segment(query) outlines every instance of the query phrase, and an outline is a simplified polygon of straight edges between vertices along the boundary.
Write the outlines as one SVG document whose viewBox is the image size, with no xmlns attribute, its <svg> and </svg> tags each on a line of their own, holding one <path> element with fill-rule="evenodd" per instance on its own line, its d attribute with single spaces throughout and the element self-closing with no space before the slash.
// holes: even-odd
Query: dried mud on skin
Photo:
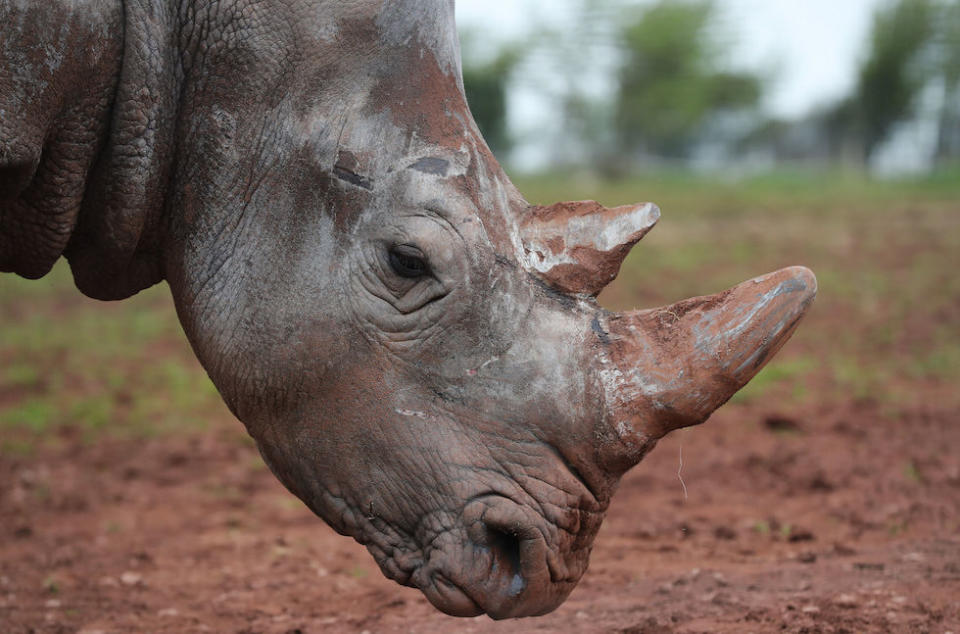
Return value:
<svg viewBox="0 0 960 634">
<path fill-rule="evenodd" d="M 54 447 L 27 457 L 0 456 L 0 632 L 530 632 L 737 632 L 748 631 L 835 632 L 892 631 L 943 632 L 960 630 L 960 426 L 960 412 L 930 408 L 891 418 L 867 402 L 843 411 L 792 410 L 789 418 L 751 404 L 730 404 L 703 427 L 671 435 L 625 480 L 596 542 L 590 570 L 567 602 L 551 616 L 497 624 L 486 617 L 456 619 L 437 613 L 418 592 L 385 580 L 364 548 L 334 533 L 284 490 L 264 467 L 238 425 L 225 417 L 206 432 L 188 437 L 86 442 L 76 433 L 64 430 Z M 687 499 L 677 477 L 681 445 Z"/>
</svg>

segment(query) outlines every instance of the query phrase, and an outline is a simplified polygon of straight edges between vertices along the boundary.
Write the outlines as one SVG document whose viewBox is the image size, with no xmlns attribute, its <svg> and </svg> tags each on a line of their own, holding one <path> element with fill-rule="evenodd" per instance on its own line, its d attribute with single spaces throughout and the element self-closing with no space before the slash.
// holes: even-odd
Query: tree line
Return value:
<svg viewBox="0 0 960 634">
<path fill-rule="evenodd" d="M 732 42 L 717 25 L 718 8 L 714 0 L 665 0 L 638 7 L 621 0 L 572 0 L 573 27 L 560 32 L 544 29 L 533 37 L 501 46 L 496 54 L 481 60 L 471 57 L 468 37 L 464 47 L 464 79 L 467 97 L 479 125 L 495 153 L 507 155 L 512 142 L 506 122 L 510 82 L 519 76 L 537 77 L 539 69 L 552 78 L 542 86 L 560 112 L 561 130 L 551 142 L 557 144 L 555 163 L 592 164 L 609 173 L 647 162 L 686 162 L 710 148 L 731 157 L 760 153 L 775 161 L 816 160 L 868 164 L 900 124 L 916 118 L 922 102 L 937 129 L 933 157 L 939 163 L 960 160 L 960 0 L 890 0 L 876 10 L 851 93 L 796 120 L 770 118 L 761 107 L 769 82 L 756 72 L 731 69 L 725 64 Z M 586 88 L 588 77 L 604 72 L 614 88 L 600 92 Z M 596 60 L 607 60 L 600 69 Z"/>
</svg>

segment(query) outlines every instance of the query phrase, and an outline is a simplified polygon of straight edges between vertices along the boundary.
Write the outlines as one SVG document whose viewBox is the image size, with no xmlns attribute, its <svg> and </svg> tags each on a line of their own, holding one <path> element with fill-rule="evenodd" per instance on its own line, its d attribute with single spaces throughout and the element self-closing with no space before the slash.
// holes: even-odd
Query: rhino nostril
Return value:
<svg viewBox="0 0 960 634">
<path fill-rule="evenodd" d="M 537 527 L 536 519 L 529 510 L 504 495 L 486 494 L 475 498 L 465 506 L 464 515 L 468 537 L 476 550 L 474 557 L 484 568 L 477 570 L 488 614 L 495 618 L 504 618 L 508 615 L 528 614 L 527 608 L 537 603 L 538 591 L 549 592 L 552 584 L 548 548 L 545 537 Z"/>
<path fill-rule="evenodd" d="M 521 562 L 520 553 L 520 541 L 518 537 L 499 528 L 487 524 L 487 539 L 488 545 L 494 555 L 494 565 L 496 570 L 519 578 Z M 511 587 L 517 583 L 514 579 L 511 583 Z"/>
</svg>

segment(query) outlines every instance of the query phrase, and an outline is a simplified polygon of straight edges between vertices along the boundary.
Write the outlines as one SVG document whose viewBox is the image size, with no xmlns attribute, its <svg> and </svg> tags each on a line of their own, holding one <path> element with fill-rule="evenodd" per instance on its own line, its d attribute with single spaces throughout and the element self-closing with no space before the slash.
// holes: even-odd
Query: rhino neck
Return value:
<svg viewBox="0 0 960 634">
<path fill-rule="evenodd" d="M 120 72 L 123 44 L 123 10 L 118 0 L 92 0 L 85 3 L 51 0 L 40 5 L 21 0 L 0 3 L 0 270 L 35 279 L 46 274 L 63 253 L 74 232 L 92 164 L 105 144 L 112 104 Z"/>
<path fill-rule="evenodd" d="M 164 210 L 170 167 L 175 149 L 174 134 L 183 73 L 178 44 L 180 29 L 174 4 L 160 0 L 127 1 L 123 5 L 123 47 L 122 62 L 110 113 L 107 140 L 91 172 L 76 228 L 65 253 L 71 265 L 77 286 L 84 293 L 97 299 L 122 299 L 164 279 L 161 255 Z"/>
</svg>

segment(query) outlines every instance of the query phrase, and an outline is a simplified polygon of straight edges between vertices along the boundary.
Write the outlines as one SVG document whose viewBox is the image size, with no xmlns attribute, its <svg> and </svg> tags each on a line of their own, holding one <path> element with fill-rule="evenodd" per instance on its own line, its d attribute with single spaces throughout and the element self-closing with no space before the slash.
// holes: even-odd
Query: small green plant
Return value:
<svg viewBox="0 0 960 634">
<path fill-rule="evenodd" d="M 885 397 L 887 393 L 884 388 L 889 379 L 888 375 L 889 369 L 880 367 L 876 364 L 865 363 L 847 355 L 837 354 L 832 357 L 830 364 L 833 373 L 835 386 L 840 393 L 856 400 L 880 400 Z"/>
<path fill-rule="evenodd" d="M 42 583 L 43 589 L 48 593 L 52 595 L 57 595 L 60 591 L 60 585 L 59 581 L 56 577 L 51 575 L 45 578 Z"/>
<path fill-rule="evenodd" d="M 960 339 L 953 341 L 945 341 L 941 343 L 933 350 L 914 356 L 907 370 L 909 376 L 920 379 L 935 378 L 950 380 L 960 377 Z"/>
<path fill-rule="evenodd" d="M 817 361 L 810 357 L 798 357 L 790 359 L 776 360 L 758 373 L 745 387 L 735 394 L 731 401 L 735 402 L 746 403 L 762 397 L 774 386 L 789 383 L 802 386 L 802 377 L 814 371 L 818 366 Z M 802 396 L 806 394 L 805 389 L 801 388 L 796 394 Z"/>
<path fill-rule="evenodd" d="M 69 416 L 71 421 L 81 426 L 94 430 L 106 427 L 113 421 L 114 406 L 109 394 L 100 394 L 84 398 L 74 403 L 70 410 Z"/>
<path fill-rule="evenodd" d="M 915 484 L 922 484 L 924 480 L 914 461 L 910 460 L 905 463 L 903 467 L 903 477 L 909 482 Z"/>
<path fill-rule="evenodd" d="M 3 372 L 2 381 L 7 384 L 14 387 L 38 385 L 41 381 L 41 373 L 38 368 L 30 364 L 23 362 L 15 362 L 7 367 Z"/>
<path fill-rule="evenodd" d="M 27 457 L 32 455 L 36 449 L 36 444 L 34 441 L 21 438 L 5 438 L 0 443 L 0 455 Z"/>
<path fill-rule="evenodd" d="M 33 398 L 21 402 L 13 407 L 5 410 L 0 415 L 0 427 L 7 426 L 24 428 L 37 433 L 45 432 L 58 422 L 60 414 L 59 407 L 48 399 L 38 398 Z"/>
</svg>

